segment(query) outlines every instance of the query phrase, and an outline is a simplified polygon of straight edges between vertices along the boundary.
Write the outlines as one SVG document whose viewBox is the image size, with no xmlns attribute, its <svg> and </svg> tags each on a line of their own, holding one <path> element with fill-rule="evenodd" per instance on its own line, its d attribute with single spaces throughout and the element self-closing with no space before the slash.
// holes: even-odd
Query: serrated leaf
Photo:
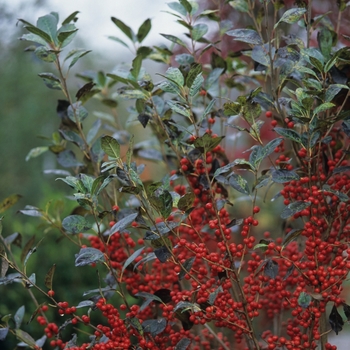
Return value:
<svg viewBox="0 0 350 350">
<path fill-rule="evenodd" d="M 236 29 L 225 32 L 227 35 L 235 37 L 235 40 L 243 42 L 254 45 L 260 45 L 264 44 L 259 34 L 255 30 L 249 29 Z"/>
<path fill-rule="evenodd" d="M 137 34 L 136 35 L 138 42 L 141 43 L 145 38 L 147 36 L 151 29 L 151 21 L 150 19 L 146 19 L 141 25 L 138 30 Z"/>
<path fill-rule="evenodd" d="M 135 35 L 130 27 L 125 24 L 125 23 L 118 19 L 114 17 L 111 17 L 112 22 L 127 36 L 130 40 L 134 42 L 135 40 Z"/>
<path fill-rule="evenodd" d="M 298 201 L 290 204 L 282 211 L 281 216 L 282 219 L 286 219 L 301 211 L 305 209 L 311 205 L 311 202 Z"/>
<path fill-rule="evenodd" d="M 123 275 L 123 273 L 128 266 L 142 253 L 145 248 L 146 247 L 141 247 L 132 254 L 125 262 L 122 268 L 121 275 Z"/>
<path fill-rule="evenodd" d="M 101 146 L 104 152 L 109 156 L 113 158 L 119 159 L 120 157 L 120 146 L 117 140 L 110 136 L 105 136 L 101 138 Z"/>
<path fill-rule="evenodd" d="M 342 329 L 343 324 L 344 326 L 344 322 L 335 305 L 333 305 L 331 312 L 329 316 L 329 322 L 333 331 L 338 335 L 338 334 Z"/>
<path fill-rule="evenodd" d="M 16 194 L 14 194 L 4 199 L 0 204 L 0 213 L 4 212 L 5 211 L 11 207 L 18 202 L 18 200 L 23 196 Z"/>
<path fill-rule="evenodd" d="M 93 225 L 84 218 L 84 217 L 77 215 L 71 215 L 62 220 L 62 227 L 68 232 L 73 234 L 77 234 L 85 231 L 90 229 Z"/>
<path fill-rule="evenodd" d="M 278 26 L 280 22 L 283 22 L 291 24 L 296 23 L 302 15 L 306 13 L 307 10 L 304 8 L 292 8 L 283 13 L 283 14 L 279 21 L 275 24 L 274 29 Z"/>
<path fill-rule="evenodd" d="M 87 247 L 89 248 L 82 248 L 77 255 L 76 253 L 75 256 L 75 266 L 78 267 L 88 265 L 105 260 L 104 255 L 100 250 L 93 248 Z"/>
<path fill-rule="evenodd" d="M 55 272 L 56 266 L 56 264 L 53 264 L 53 265 L 49 270 L 45 277 L 45 278 L 44 282 L 46 287 L 50 290 L 52 290 L 53 282 L 53 277 Z"/>
</svg>

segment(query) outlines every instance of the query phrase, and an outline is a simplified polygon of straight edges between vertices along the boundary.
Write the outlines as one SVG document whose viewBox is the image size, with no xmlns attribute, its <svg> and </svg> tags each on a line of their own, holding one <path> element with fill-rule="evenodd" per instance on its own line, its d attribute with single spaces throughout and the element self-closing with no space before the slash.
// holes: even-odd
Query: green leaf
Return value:
<svg viewBox="0 0 350 350">
<path fill-rule="evenodd" d="M 335 104 L 330 102 L 326 102 L 322 104 L 315 108 L 313 112 L 313 115 L 316 115 L 329 109 L 330 109 L 335 106 Z"/>
<path fill-rule="evenodd" d="M 142 326 L 144 332 L 149 333 L 154 337 L 163 332 L 165 329 L 167 325 L 167 322 L 165 318 L 162 318 L 158 319 L 151 319 L 143 321 Z"/>
<path fill-rule="evenodd" d="M 295 142 L 302 144 L 302 139 L 299 133 L 294 130 L 285 128 L 277 127 L 275 127 L 274 130 L 275 131 L 280 135 Z"/>
<path fill-rule="evenodd" d="M 179 280 L 182 280 L 188 272 L 190 272 L 191 269 L 196 258 L 197 257 L 190 257 L 192 258 L 188 258 L 182 265 L 184 266 L 181 269 L 181 270 L 178 277 L 179 277 Z"/>
<path fill-rule="evenodd" d="M 180 4 L 185 8 L 188 14 L 191 14 L 192 9 L 192 5 L 186 0 L 179 0 Z"/>
<path fill-rule="evenodd" d="M 138 55 L 133 59 L 132 64 L 131 75 L 137 80 L 139 75 L 142 64 L 142 56 Z"/>
<path fill-rule="evenodd" d="M 196 138 L 195 142 L 194 140 L 194 145 L 196 149 L 198 149 L 204 154 L 210 151 L 218 145 L 219 145 L 224 136 L 218 137 L 213 138 L 212 136 L 206 133 L 203 136 Z"/>
<path fill-rule="evenodd" d="M 277 138 L 270 141 L 270 142 L 263 147 L 262 152 L 264 158 L 273 153 L 276 147 L 280 145 L 280 143 L 284 140 L 281 138 Z"/>
<path fill-rule="evenodd" d="M 269 67 L 270 65 L 270 58 L 267 44 L 263 45 L 255 45 L 251 53 L 251 58 L 256 62 L 257 62 L 266 67 Z"/>
<path fill-rule="evenodd" d="M 184 77 L 180 70 L 177 68 L 171 67 L 169 68 L 168 68 L 165 74 L 166 78 L 167 78 L 173 83 L 174 83 L 180 87 L 183 87 L 184 85 Z"/>
<path fill-rule="evenodd" d="M 312 297 L 308 294 L 305 292 L 301 292 L 298 298 L 298 303 L 301 307 L 306 308 L 309 306 L 312 300 Z"/>
<path fill-rule="evenodd" d="M 326 59 L 327 61 L 330 57 L 332 48 L 333 41 L 333 38 L 331 32 L 325 27 L 323 27 L 318 33 L 317 38 L 319 46 L 320 49 L 323 55 Z"/>
<path fill-rule="evenodd" d="M 172 3 L 167 3 L 168 6 L 173 10 L 181 14 L 181 15 L 186 16 L 187 14 L 187 12 L 184 6 L 181 4 L 177 2 L 170 2 Z"/>
<path fill-rule="evenodd" d="M 57 26 L 58 22 L 57 17 L 56 18 L 53 14 L 49 14 L 38 18 L 37 27 L 49 35 L 51 39 L 51 41 L 57 43 Z"/>
<path fill-rule="evenodd" d="M 186 45 L 182 40 L 175 36 L 167 34 L 164 34 L 160 33 L 160 35 L 161 35 L 165 38 L 170 41 L 186 48 Z"/>
<path fill-rule="evenodd" d="M 224 69 L 222 68 L 214 68 L 209 74 L 206 79 L 205 82 L 204 86 L 205 90 L 209 90 L 211 86 L 213 86 L 219 79 L 221 75 L 222 73 L 223 75 Z"/>
<path fill-rule="evenodd" d="M 87 54 L 91 52 L 91 50 L 86 50 L 88 51 L 82 50 L 74 50 L 74 52 L 73 53 L 69 53 L 65 59 L 65 62 L 68 58 L 72 58 L 70 65 L 69 63 L 69 68 L 71 68 L 76 64 L 78 60 Z"/>
<path fill-rule="evenodd" d="M 202 38 L 208 31 L 208 26 L 205 24 L 198 24 L 194 25 L 191 32 L 192 38 L 192 39 L 196 41 Z"/>
<path fill-rule="evenodd" d="M 121 44 L 127 48 L 128 48 L 128 45 L 122 40 L 117 37 L 113 36 L 108 36 L 108 39 L 115 41 Z"/>
<path fill-rule="evenodd" d="M 135 35 L 131 28 L 125 24 L 125 23 L 118 19 L 114 17 L 111 17 L 112 22 L 133 42 L 135 42 Z"/>
<path fill-rule="evenodd" d="M 279 22 L 283 22 L 291 24 L 296 23 L 302 15 L 306 13 L 307 10 L 304 8 L 293 8 L 288 10 L 282 15 L 282 16 L 279 21 L 275 24 L 274 29 L 281 23 Z"/>
<path fill-rule="evenodd" d="M 46 42 L 43 38 L 38 35 L 31 33 L 27 34 L 24 34 L 20 39 L 20 40 L 31 41 L 42 45 L 46 45 Z"/>
<path fill-rule="evenodd" d="M 62 220 L 62 227 L 68 232 L 74 234 L 82 233 L 83 232 L 90 229 L 93 225 L 89 222 L 83 217 L 79 215 L 71 215 Z"/>
<path fill-rule="evenodd" d="M 191 344 L 191 340 L 188 338 L 182 338 L 176 345 L 174 349 L 175 350 L 187 350 L 190 344 Z"/>
<path fill-rule="evenodd" d="M 62 25 L 64 25 L 68 24 L 73 21 L 75 22 L 76 18 L 76 15 L 81 11 L 76 11 L 74 12 L 65 19 L 62 23 Z"/>
<path fill-rule="evenodd" d="M 293 171 L 290 171 L 286 169 L 277 169 L 272 171 L 272 180 L 276 183 L 282 183 L 289 182 L 293 180 L 299 180 L 299 178 L 298 174 Z"/>
<path fill-rule="evenodd" d="M 58 40 L 60 44 L 61 49 L 62 48 L 66 46 L 72 41 L 75 36 L 75 35 L 78 30 L 75 26 L 74 24 L 67 24 L 65 25 L 64 25 L 58 30 L 57 35 Z"/>
<path fill-rule="evenodd" d="M 104 253 L 97 249 L 88 247 L 89 248 L 81 248 L 78 254 L 75 254 L 75 266 L 78 267 L 88 265 L 105 260 Z"/>
<path fill-rule="evenodd" d="M 186 81 L 185 85 L 190 88 L 193 85 L 194 81 L 199 74 L 201 74 L 202 70 L 202 66 L 199 64 L 195 63 L 191 65 L 191 68 L 188 73 L 186 79 Z"/>
<path fill-rule="evenodd" d="M 125 262 L 122 268 L 121 275 L 123 275 L 123 273 L 128 266 L 142 253 L 145 248 L 146 247 L 141 247 L 132 254 Z"/>
<path fill-rule="evenodd" d="M 20 19 L 18 20 L 26 25 L 23 27 L 31 33 L 35 34 L 40 37 L 46 42 L 44 43 L 52 43 L 52 40 L 50 36 L 44 31 L 40 29 L 28 22 L 22 19 Z"/>
<path fill-rule="evenodd" d="M 300 236 L 300 235 L 303 231 L 303 229 L 293 229 L 286 235 L 282 243 L 282 248 L 284 249 L 287 245 L 293 241 L 298 237 Z"/>
<path fill-rule="evenodd" d="M 188 118 L 191 116 L 190 109 L 185 107 L 179 103 L 169 100 L 168 99 L 167 103 L 170 107 L 173 112 L 184 116 Z"/>
<path fill-rule="evenodd" d="M 235 40 L 243 42 L 254 45 L 260 45 L 264 44 L 259 34 L 255 30 L 249 29 L 235 29 L 227 32 L 226 33 L 227 35 L 235 37 Z"/>
<path fill-rule="evenodd" d="M 248 3 L 246 0 L 232 0 L 234 1 L 229 1 L 229 5 L 233 7 L 236 10 L 240 12 L 247 13 L 249 12 Z"/>
<path fill-rule="evenodd" d="M 229 185 L 238 191 L 239 192 L 248 195 L 250 194 L 250 190 L 247 182 L 243 177 L 237 174 L 232 174 L 229 178 Z"/>
<path fill-rule="evenodd" d="M 56 266 L 56 264 L 53 264 L 53 265 L 49 270 L 45 277 L 45 278 L 44 282 L 46 287 L 50 290 L 52 290 L 53 282 L 53 277 L 55 272 Z"/>
<path fill-rule="evenodd" d="M 20 329 L 15 329 L 15 336 L 22 342 L 26 344 L 33 349 L 36 347 L 36 344 L 34 339 L 26 332 Z"/>
<path fill-rule="evenodd" d="M 23 196 L 16 194 L 14 194 L 4 199 L 0 204 L 0 213 L 2 213 L 11 207 L 18 202 L 18 200 Z"/>
<path fill-rule="evenodd" d="M 339 84 L 332 84 L 328 86 L 328 87 L 325 94 L 325 102 L 329 102 L 332 101 L 335 96 L 343 89 L 349 90 L 349 88 L 347 85 Z"/>
<path fill-rule="evenodd" d="M 338 197 L 340 201 L 345 203 L 345 202 L 349 201 L 349 199 L 348 195 L 342 192 L 335 190 L 331 189 L 331 187 L 330 186 L 325 184 L 322 188 L 323 191 L 329 192 Z"/>
<path fill-rule="evenodd" d="M 321 61 L 314 57 L 309 57 L 309 60 L 310 62 L 313 66 L 314 67 L 320 72 L 322 73 L 324 71 L 323 64 Z"/>
<path fill-rule="evenodd" d="M 82 104 L 81 101 L 78 101 L 69 106 L 67 110 L 68 117 L 74 122 L 80 121 L 78 122 L 80 122 L 84 121 L 87 117 L 88 116 L 88 112 Z"/>
<path fill-rule="evenodd" d="M 193 207 L 194 200 L 195 198 L 195 194 L 192 192 L 187 192 L 185 195 L 180 198 L 177 204 L 178 209 L 183 210 L 181 211 L 186 211 Z"/>
<path fill-rule="evenodd" d="M 19 329 L 22 323 L 24 316 L 25 310 L 25 306 L 23 305 L 17 310 L 14 316 L 15 326 L 16 324 L 16 329 Z"/>
<path fill-rule="evenodd" d="M 125 228 L 129 226 L 134 222 L 138 215 L 138 212 L 136 212 L 128 215 L 117 222 L 109 231 L 112 235 L 113 234 L 117 232 L 121 232 L 125 230 Z"/>
<path fill-rule="evenodd" d="M 191 97 L 194 97 L 199 91 L 204 81 L 204 79 L 202 75 L 202 73 L 201 73 L 197 75 L 197 76 L 193 82 L 193 84 L 191 85 L 189 93 Z"/>
<path fill-rule="evenodd" d="M 46 86 L 51 89 L 57 90 L 61 90 L 62 88 L 61 82 L 59 78 L 53 74 L 51 73 L 39 73 L 38 76 L 42 78 Z"/>
<path fill-rule="evenodd" d="M 105 136 L 101 138 L 101 146 L 104 152 L 110 157 L 119 159 L 120 157 L 120 146 L 117 140 L 110 136 Z"/>
<path fill-rule="evenodd" d="M 147 36 L 151 29 L 151 21 L 150 19 L 146 19 L 139 28 L 137 33 L 136 36 L 139 43 L 141 43 L 145 38 Z"/>
<path fill-rule="evenodd" d="M 43 147 L 37 147 L 30 150 L 25 159 L 27 161 L 32 158 L 38 157 L 40 155 L 48 151 L 49 147 L 45 146 L 41 146 Z"/>
<path fill-rule="evenodd" d="M 286 219 L 301 211 L 305 209 L 311 205 L 311 202 L 298 201 L 290 204 L 282 211 L 281 216 L 282 219 Z"/>
</svg>

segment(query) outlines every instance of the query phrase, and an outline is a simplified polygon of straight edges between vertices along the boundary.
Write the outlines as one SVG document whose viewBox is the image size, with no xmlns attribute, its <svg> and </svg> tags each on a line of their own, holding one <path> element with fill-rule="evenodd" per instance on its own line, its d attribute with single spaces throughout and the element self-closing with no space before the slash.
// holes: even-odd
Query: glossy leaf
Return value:
<svg viewBox="0 0 350 350">
<path fill-rule="evenodd" d="M 229 178 L 229 185 L 236 190 L 241 193 L 248 195 L 250 194 L 250 190 L 247 181 L 240 175 L 236 174 L 232 174 Z"/>
<path fill-rule="evenodd" d="M 337 308 L 334 304 L 331 311 L 331 312 L 329 316 L 329 322 L 333 331 L 338 335 L 338 333 L 342 330 L 344 323 L 344 322 L 341 316 L 337 310 Z"/>
<path fill-rule="evenodd" d="M 277 127 L 274 128 L 274 129 L 278 134 L 291 140 L 298 143 L 302 144 L 303 142 L 301 137 L 299 133 L 294 130 L 285 128 Z"/>
<path fill-rule="evenodd" d="M 264 274 L 272 279 L 274 279 L 277 277 L 279 269 L 278 263 L 275 261 L 269 258 L 264 266 Z"/>
<path fill-rule="evenodd" d="M 127 227 L 131 225 L 135 220 L 138 215 L 138 212 L 137 212 L 129 215 L 128 215 L 117 222 L 110 230 L 110 231 L 112 234 L 116 232 L 121 232 Z"/>
<path fill-rule="evenodd" d="M 141 247 L 132 254 L 125 262 L 122 269 L 121 273 L 123 276 L 123 273 L 128 266 L 142 253 L 145 248 L 146 247 Z"/>
<path fill-rule="evenodd" d="M 58 77 L 51 73 L 41 73 L 37 74 L 42 78 L 46 86 L 51 89 L 57 90 L 61 90 L 62 88 L 60 79 Z"/>
<path fill-rule="evenodd" d="M 81 248 L 78 254 L 75 254 L 75 266 L 78 267 L 88 265 L 105 260 L 104 255 L 100 250 L 93 248 L 88 247 L 90 248 Z"/>
<path fill-rule="evenodd" d="M 85 231 L 90 229 L 92 226 L 92 224 L 86 220 L 83 216 L 75 215 L 70 215 L 63 219 L 62 223 L 62 227 L 68 232 L 73 234 L 77 234 Z"/>
<path fill-rule="evenodd" d="M 181 270 L 178 277 L 179 277 L 179 280 L 182 280 L 185 276 L 191 269 L 194 262 L 196 258 L 197 257 L 190 257 L 192 258 L 188 258 L 183 264 L 183 268 L 181 268 Z"/>
<path fill-rule="evenodd" d="M 290 243 L 300 236 L 300 235 L 303 231 L 303 229 L 292 229 L 284 238 L 283 242 L 282 243 L 282 247 L 284 248 Z"/>
<path fill-rule="evenodd" d="M 299 175 L 296 172 L 287 170 L 288 169 L 277 169 L 272 171 L 272 180 L 277 183 L 284 183 L 289 182 L 293 180 L 297 180 L 299 179 Z"/>
<path fill-rule="evenodd" d="M 158 319 L 152 319 L 143 321 L 142 326 L 144 332 L 149 333 L 154 337 L 163 332 L 165 329 L 167 325 L 167 323 L 166 319 L 162 318 Z"/>
<path fill-rule="evenodd" d="M 177 204 L 178 209 L 183 210 L 181 211 L 186 211 L 193 207 L 193 205 L 195 198 L 195 194 L 192 192 L 187 192 L 185 195 L 180 198 Z"/>
<path fill-rule="evenodd" d="M 280 24 L 278 23 L 283 22 L 291 24 L 296 23 L 302 15 L 306 13 L 307 10 L 304 8 L 292 8 L 283 13 L 283 14 L 279 21 L 275 24 L 274 28 L 275 28 Z"/>
</svg>

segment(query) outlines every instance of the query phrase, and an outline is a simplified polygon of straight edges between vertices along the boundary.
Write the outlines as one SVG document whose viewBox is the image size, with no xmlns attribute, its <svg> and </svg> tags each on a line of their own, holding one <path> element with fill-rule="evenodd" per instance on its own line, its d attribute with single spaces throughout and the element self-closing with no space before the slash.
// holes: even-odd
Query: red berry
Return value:
<svg viewBox="0 0 350 350">
<path fill-rule="evenodd" d="M 113 211 L 119 211 L 119 209 L 120 209 L 118 205 L 114 205 L 112 208 Z"/>
<path fill-rule="evenodd" d="M 274 127 L 276 127 L 278 123 L 277 122 L 276 120 L 272 120 L 271 122 L 271 126 Z"/>
<path fill-rule="evenodd" d="M 267 118 L 271 118 L 273 114 L 271 111 L 266 111 L 265 115 Z"/>
<path fill-rule="evenodd" d="M 52 298 L 54 296 L 55 292 L 52 290 L 50 290 L 47 292 L 48 296 Z"/>
</svg>

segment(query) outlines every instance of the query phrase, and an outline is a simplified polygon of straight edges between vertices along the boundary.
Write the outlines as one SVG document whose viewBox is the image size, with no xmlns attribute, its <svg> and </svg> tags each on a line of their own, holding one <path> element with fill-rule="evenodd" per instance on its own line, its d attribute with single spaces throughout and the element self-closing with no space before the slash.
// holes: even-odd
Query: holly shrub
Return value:
<svg viewBox="0 0 350 350">
<path fill-rule="evenodd" d="M 337 349 L 327 341 L 330 333 L 339 334 L 350 314 L 345 292 L 350 263 L 350 173 L 349 152 L 350 123 L 349 84 L 350 50 L 346 45 L 350 37 L 343 33 L 342 16 L 346 9 L 345 1 L 334 2 L 335 15 L 312 7 L 312 1 L 291 3 L 276 0 L 218 1 L 211 3 L 180 0 L 168 4 L 170 12 L 186 32 L 182 39 L 169 33 L 161 34 L 170 45 L 142 46 L 151 28 L 151 20 L 147 18 L 135 32 L 119 18 L 110 18 L 126 38 L 110 37 L 136 54 L 130 65 L 120 65 L 108 74 L 101 71 L 75 72 L 76 64 L 89 50 L 65 48 L 74 40 L 78 12 L 74 12 L 58 26 L 59 18 L 56 12 L 40 17 L 35 25 L 20 19 L 28 33 L 20 38 L 34 43 L 26 50 L 52 66 L 52 71 L 39 74 L 46 86 L 62 93 L 56 109 L 61 123 L 49 144 L 30 150 L 27 159 L 49 151 L 57 156 L 58 169 L 45 170 L 70 187 L 70 200 L 76 201 L 76 208 L 66 217 L 54 216 L 49 205 L 43 209 L 27 205 L 20 213 L 41 219 L 37 235 L 26 241 L 19 256 L 12 251 L 21 243 L 19 234 L 2 233 L 0 287 L 10 291 L 12 282 L 20 282 L 30 295 L 36 310 L 26 315 L 24 306 L 1 318 L 0 340 L 15 336 L 20 342 L 19 347 L 84 350 L 133 349 L 165 350 L 206 349 Z M 58 250 L 73 244 L 76 252 L 72 274 L 95 275 L 95 284 L 84 293 L 83 299 L 77 306 L 55 294 L 55 278 L 60 272 L 54 261 L 46 276 L 37 276 L 26 267 L 34 251 L 49 261 L 51 257 L 39 248 L 50 232 L 57 229 L 63 237 L 57 243 Z M 90 99 L 98 101 L 103 108 L 90 117 L 85 103 Z M 144 65 L 151 60 L 158 62 L 158 75 L 148 74 Z M 14 194 L 1 202 L 2 213 L 20 198 Z M 41 338 L 30 334 L 28 323 L 38 323 L 42 330 Z M 55 321 L 53 315 L 61 315 L 59 324 Z M 74 285 L 66 287 L 74 294 Z"/>
</svg>

